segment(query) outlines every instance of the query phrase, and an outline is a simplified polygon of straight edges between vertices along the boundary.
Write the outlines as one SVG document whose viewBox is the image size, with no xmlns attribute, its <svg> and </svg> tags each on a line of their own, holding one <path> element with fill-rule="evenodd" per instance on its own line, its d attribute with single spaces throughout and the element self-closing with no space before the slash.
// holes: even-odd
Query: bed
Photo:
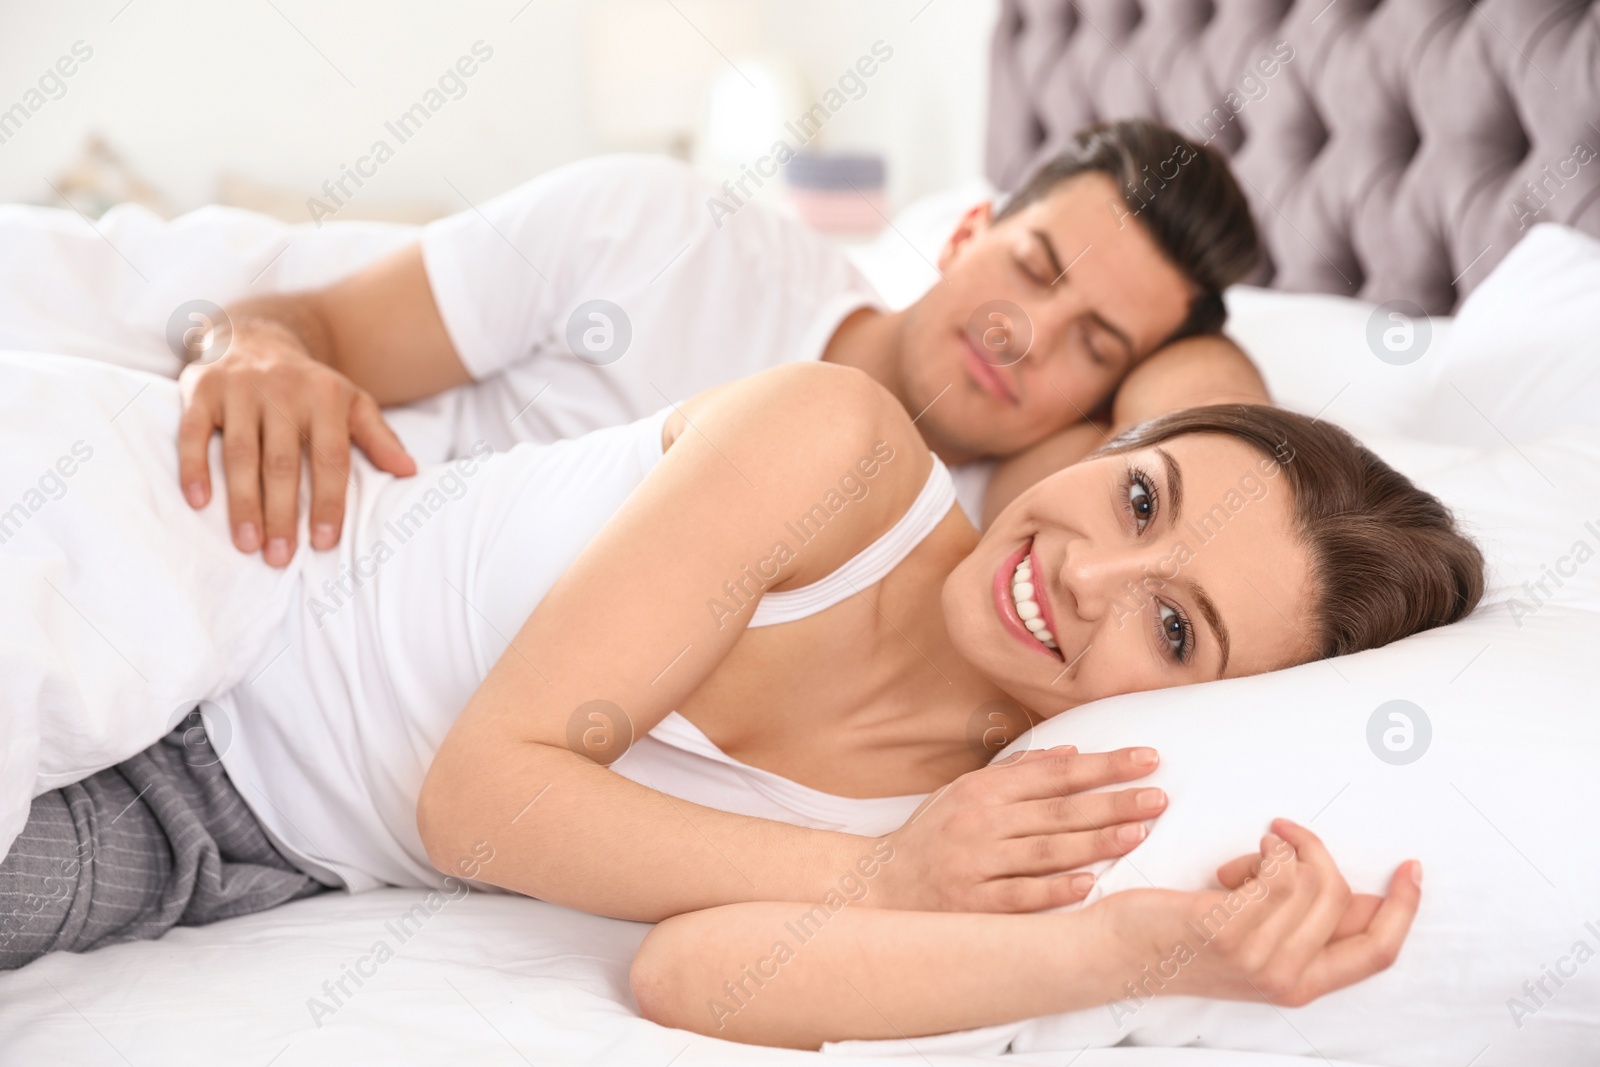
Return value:
<svg viewBox="0 0 1600 1067">
<path fill-rule="evenodd" d="M 1113 743 L 1130 720 L 1162 727 L 1161 715 L 1220 721 L 1248 705 L 1271 750 L 1309 744 L 1324 754 L 1309 773 L 1268 764 L 1253 776 L 1183 774 L 1163 782 L 1176 802 L 1132 864 L 1102 872 L 1102 886 L 1192 880 L 1210 837 L 1250 825 L 1250 790 L 1271 789 L 1334 843 L 1370 839 L 1374 803 L 1402 806 L 1350 873 L 1372 883 L 1411 834 L 1453 836 L 1429 862 L 1429 888 L 1447 896 L 1489 871 L 1492 900 L 1508 902 L 1496 931 L 1478 911 L 1437 907 L 1418 928 L 1423 952 L 1462 940 L 1458 957 L 1395 971 L 1318 1015 L 1177 1003 L 1146 1008 L 1124 1033 L 1083 1017 L 898 1042 L 843 1042 L 817 1054 L 750 1048 L 659 1027 L 638 1018 L 626 987 L 627 964 L 647 927 L 508 896 L 474 893 L 452 900 L 401 889 L 313 898 L 271 911 L 82 956 L 56 955 L 0 979 L 0 1064 L 401 1062 L 735 1064 L 1006 1062 L 1108 1067 L 1287 1067 L 1307 1063 L 1589 1063 L 1600 1044 L 1600 963 L 1588 964 L 1520 1019 L 1508 1004 L 1558 962 L 1567 940 L 1600 941 L 1600 874 L 1594 850 L 1561 823 L 1600 806 L 1591 769 L 1600 752 L 1587 650 L 1600 638 L 1600 563 L 1579 571 L 1529 620 L 1505 620 L 1520 583 L 1561 559 L 1562 544 L 1487 508 L 1477 513 L 1494 540 L 1499 614 L 1475 630 L 1331 668 L 1361 695 L 1340 706 L 1332 674 L 1203 691 L 1163 710 L 1137 695 L 1075 717 L 1074 740 Z M 1256 202 L 1271 255 L 1256 283 L 1229 294 L 1232 331 L 1261 362 L 1280 401 L 1361 430 L 1393 461 L 1461 498 L 1500 486 L 1521 506 L 1549 507 L 1551 498 L 1521 461 L 1550 470 L 1585 517 L 1600 521 L 1600 443 L 1595 440 L 1594 314 L 1579 305 L 1600 286 L 1600 257 L 1582 235 L 1600 233 L 1600 164 L 1560 169 L 1575 144 L 1600 144 L 1600 3 L 1294 2 L 1005 2 L 995 31 L 989 179 L 1004 189 L 1067 132 L 1095 119 L 1148 114 L 1182 127 L 1209 114 Z M 250 288 L 320 285 L 413 238 L 411 227 L 355 223 L 291 227 L 245 212 L 211 207 L 168 223 L 137 209 L 113 209 L 95 234 L 70 213 L 5 206 L 0 226 L 0 348 L 48 350 L 171 372 L 161 336 L 171 307 L 199 295 L 221 303 Z M 909 301 L 929 280 L 927 260 L 976 186 L 911 206 L 878 241 L 852 253 L 894 304 Z M 1410 770 L 1371 758 L 1361 731 L 1384 693 L 1434 708 L 1435 751 Z M 1435 357 L 1388 363 L 1368 347 L 1369 326 L 1391 301 L 1408 301 Z M 1326 703 L 1327 734 L 1274 734 L 1270 710 L 1288 691 L 1308 709 Z M 1538 371 L 1541 391 L 1506 389 L 1500 351 Z M 1511 202 L 1548 168 L 1562 180 L 1519 214 Z M 1193 743 L 1191 766 L 1214 767 L 1224 740 L 1213 730 Z M 1485 784 L 1518 752 L 1520 797 Z M 1517 735 L 1496 734 L 1493 706 L 1517 703 Z M 1293 52 L 1268 79 L 1255 64 L 1285 41 Z M 1532 323 L 1514 315 L 1542 299 L 1549 307 Z M 1558 222 L 1521 245 L 1526 222 Z"/>
</svg>

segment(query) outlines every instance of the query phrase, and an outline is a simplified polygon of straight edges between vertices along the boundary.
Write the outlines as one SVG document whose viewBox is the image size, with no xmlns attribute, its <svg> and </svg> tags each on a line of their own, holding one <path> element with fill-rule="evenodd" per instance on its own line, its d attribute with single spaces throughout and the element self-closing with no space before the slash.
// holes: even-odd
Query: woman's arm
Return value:
<svg viewBox="0 0 1600 1067">
<path fill-rule="evenodd" d="M 687 413 L 689 423 L 639 489 L 547 592 L 447 735 L 432 763 L 419 796 L 418 827 L 429 856 L 441 871 L 473 871 L 473 877 L 516 891 L 600 914 L 645 921 L 737 901 L 824 898 L 869 850 L 871 840 L 721 812 L 664 795 L 614 773 L 590 756 L 611 760 L 699 686 L 733 646 L 754 610 L 749 602 L 730 617 L 728 583 L 746 584 L 758 573 L 774 589 L 804 584 L 832 571 L 890 527 L 924 485 L 932 461 L 903 408 L 862 373 L 824 364 L 787 365 L 717 391 Z M 948 815 L 971 806 L 1020 803 L 1135 778 L 1153 768 L 1134 764 L 1129 753 L 1094 756 L 1049 752 L 1002 768 L 986 768 L 959 779 L 927 814 L 895 834 L 906 856 L 879 880 L 880 897 L 907 907 L 1036 910 L 1082 897 L 1072 880 L 1046 877 L 1125 850 L 1105 826 L 1147 817 L 1124 793 L 1084 798 L 1061 817 L 1075 819 L 1079 809 L 1094 816 L 1085 824 L 1029 831 L 1038 847 L 1001 849 L 1004 820 L 965 820 L 964 836 L 939 833 Z M 823 502 L 848 500 L 801 546 L 786 529 Z M 604 753 L 591 753 L 585 734 L 610 731 L 621 739 Z M 996 854 L 1047 859 L 1007 870 Z"/>
<path fill-rule="evenodd" d="M 1066 914 L 1006 915 L 879 911 L 785 903 L 739 904 L 669 919 L 648 934 L 632 966 L 631 985 L 642 1015 L 661 1024 L 737 1041 L 812 1049 L 827 1041 L 923 1036 L 1105 1005 L 1132 1011 L 1149 996 L 1184 994 L 1298 1005 L 1378 972 L 1393 962 L 1418 907 L 1420 869 L 1409 863 L 1396 873 L 1387 899 L 1352 895 L 1320 841 L 1306 829 L 1280 819 L 1255 855 L 1240 857 L 1218 871 L 1225 890 L 1193 893 L 1138 889 L 1111 895 L 1089 907 Z"/>
</svg>

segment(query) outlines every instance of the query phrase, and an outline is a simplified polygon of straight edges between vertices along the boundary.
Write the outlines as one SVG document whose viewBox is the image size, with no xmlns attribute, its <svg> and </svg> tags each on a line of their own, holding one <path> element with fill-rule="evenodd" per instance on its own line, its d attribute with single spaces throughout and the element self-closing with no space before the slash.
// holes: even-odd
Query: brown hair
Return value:
<svg viewBox="0 0 1600 1067">
<path fill-rule="evenodd" d="M 1260 240 L 1247 202 L 1224 157 L 1212 147 L 1196 144 L 1170 129 L 1146 120 L 1129 120 L 1093 126 L 1078 132 L 1061 151 L 1047 161 L 1008 199 L 997 216 L 998 222 L 1047 195 L 1060 183 L 1086 173 L 1104 173 L 1114 181 L 1130 214 L 1141 222 L 1164 254 L 1200 290 L 1191 302 L 1188 318 L 1166 341 L 1219 330 L 1227 318 L 1221 291 L 1250 274 L 1260 256 Z"/>
<path fill-rule="evenodd" d="M 1376 648 L 1419 631 L 1455 622 L 1474 610 L 1484 592 L 1484 559 L 1478 547 L 1459 530 L 1447 506 L 1394 469 L 1339 427 L 1279 408 L 1252 404 L 1223 404 L 1172 412 L 1130 429 L 1103 445 L 1094 455 L 1117 454 L 1148 447 L 1183 434 L 1223 434 L 1240 440 L 1277 461 L 1292 490 L 1297 531 L 1309 556 L 1313 598 L 1308 615 L 1313 631 L 1307 638 L 1316 659 Z"/>
</svg>

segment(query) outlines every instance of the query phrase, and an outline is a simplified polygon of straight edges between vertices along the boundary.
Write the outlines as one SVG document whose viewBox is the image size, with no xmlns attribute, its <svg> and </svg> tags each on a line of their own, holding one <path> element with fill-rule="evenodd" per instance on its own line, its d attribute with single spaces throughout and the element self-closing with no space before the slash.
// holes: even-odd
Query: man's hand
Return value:
<svg viewBox="0 0 1600 1067">
<path fill-rule="evenodd" d="M 374 397 L 337 371 L 312 358 L 302 340 L 290 328 L 268 319 L 234 316 L 230 350 L 213 364 L 188 366 L 179 377 L 185 404 L 178 435 L 181 486 L 191 507 L 202 508 L 211 500 L 208 445 L 214 430 L 222 429 L 224 473 L 234 544 L 246 554 L 261 550 L 268 565 L 286 566 L 295 551 L 302 447 L 310 448 L 312 497 L 310 515 L 312 547 L 323 551 L 336 545 L 341 534 L 352 440 L 379 469 L 398 476 L 414 475 L 417 465 L 383 419 Z"/>
<path fill-rule="evenodd" d="M 1084 791 L 1149 775 L 1157 767 L 1157 753 L 1147 748 L 1082 755 L 1072 745 L 1028 752 L 964 775 L 931 796 L 903 826 L 885 838 L 894 848 L 894 861 L 883 866 L 882 892 L 871 897 L 872 907 L 924 911 L 1026 912 L 1080 901 L 1094 884 L 1091 874 L 1062 874 L 1101 859 L 1126 855 L 1147 836 L 1143 821 L 1159 815 L 1166 807 L 1166 794 L 1154 788 L 1092 793 Z"/>
</svg>

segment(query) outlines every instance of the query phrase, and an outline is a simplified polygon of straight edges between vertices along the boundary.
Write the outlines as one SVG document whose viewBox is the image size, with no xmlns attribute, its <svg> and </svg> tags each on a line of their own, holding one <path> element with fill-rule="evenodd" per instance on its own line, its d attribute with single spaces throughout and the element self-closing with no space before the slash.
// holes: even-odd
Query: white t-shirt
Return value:
<svg viewBox="0 0 1600 1067">
<path fill-rule="evenodd" d="M 416 804 L 427 769 L 455 720 L 543 596 L 662 458 L 661 428 L 673 409 L 665 406 L 641 420 L 544 445 L 526 443 L 496 455 L 484 447 L 451 463 L 426 465 L 412 478 L 396 479 L 359 458 L 352 463 L 345 536 L 334 551 L 297 555 L 297 596 L 233 688 L 216 699 L 211 721 L 228 724 L 227 735 L 213 738 L 222 764 L 269 836 L 304 869 L 357 892 L 386 884 L 441 887 L 444 876 L 430 863 L 417 829 Z M 723 811 L 873 837 L 902 826 L 925 794 L 852 798 L 826 793 L 730 758 L 685 718 L 672 711 L 611 765 L 613 771 L 659 791 Z M 762 598 L 748 626 L 776 625 L 806 618 L 882 580 L 942 519 L 952 505 L 953 485 L 936 461 L 918 498 L 896 524 L 827 579 Z M 538 671 L 541 651 L 519 644 L 523 656 Z"/>
<path fill-rule="evenodd" d="M 721 190 L 687 165 L 660 156 L 605 156 L 559 168 L 494 199 L 424 227 L 420 236 L 428 279 L 447 332 L 475 383 L 417 407 L 444 416 L 454 431 L 445 451 L 402 412 L 396 428 L 423 463 L 468 454 L 479 439 L 498 451 L 522 441 L 547 442 L 629 422 L 713 386 L 786 362 L 819 359 L 837 327 L 854 310 L 885 305 L 839 247 L 791 219 L 753 204 L 715 223 L 705 204 Z"/>
</svg>

